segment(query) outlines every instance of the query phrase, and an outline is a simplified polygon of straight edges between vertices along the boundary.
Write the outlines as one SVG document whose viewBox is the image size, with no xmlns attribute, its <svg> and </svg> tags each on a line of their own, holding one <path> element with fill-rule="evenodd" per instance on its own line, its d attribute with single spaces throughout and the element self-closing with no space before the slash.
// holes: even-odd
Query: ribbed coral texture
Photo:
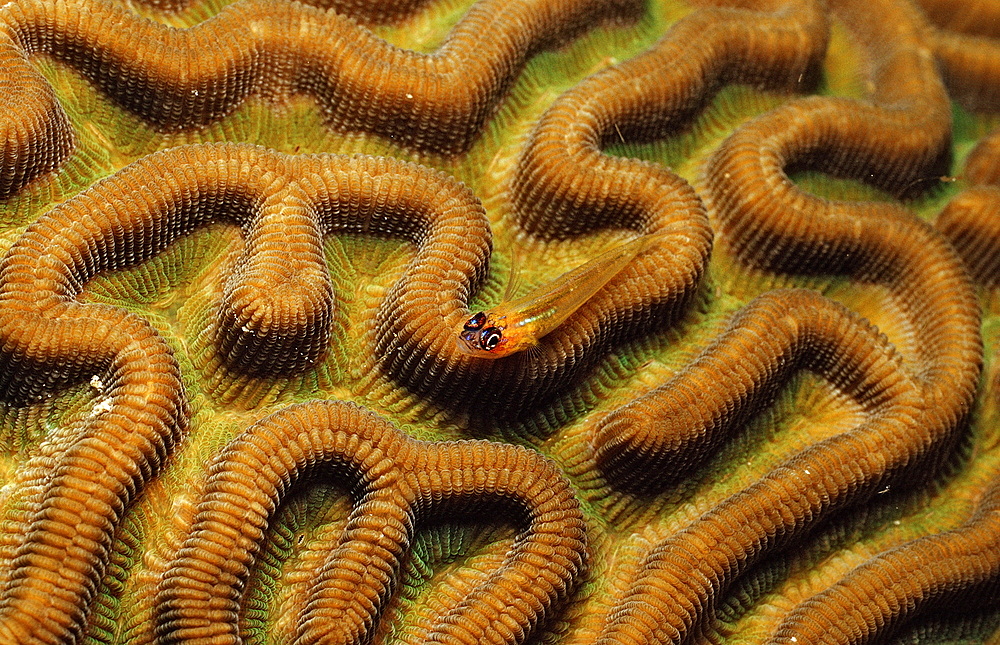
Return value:
<svg viewBox="0 0 1000 645">
<path fill-rule="evenodd" d="M 417 523 L 463 506 L 481 513 L 500 501 L 520 509 L 525 518 L 519 537 L 501 566 L 441 620 L 428 638 L 445 643 L 518 643 L 572 588 L 585 566 L 587 545 L 582 512 L 568 484 L 551 462 L 523 448 L 481 441 L 430 443 L 411 440 L 383 419 L 355 405 L 338 402 L 315 402 L 290 407 L 259 422 L 228 444 L 209 467 L 209 477 L 198 502 L 196 520 L 159 587 L 155 608 L 156 634 L 163 643 L 239 643 L 238 611 L 240 596 L 264 531 L 280 500 L 303 478 L 320 476 L 325 469 L 345 469 L 352 481 L 356 502 L 339 543 L 330 551 L 316 576 L 299 624 L 298 643 L 352 643 L 366 640 L 392 588 Z"/>
<path fill-rule="evenodd" d="M 270 638 L 299 643 L 381 643 L 406 638 L 459 645 L 554 642 L 642 645 L 722 641 L 719 613 L 740 614 L 795 575 L 803 594 L 787 606 L 771 597 L 756 642 L 847 644 L 879 642 L 930 613 L 994 607 L 1000 594 L 1000 471 L 990 437 L 998 386 L 992 313 L 1000 274 L 1000 133 L 979 133 L 955 168 L 956 131 L 967 137 L 1000 109 L 1000 11 L 990 0 L 703 0 L 684 7 L 631 0 L 479 0 L 457 18 L 454 3 L 377 1 L 14 0 L 0 7 L 0 435 L 21 468 L 0 491 L 0 643 L 42 644 L 103 642 L 223 645 Z M 460 352 L 457 335 L 512 254 L 553 251 L 623 236 L 656 240 L 530 350 L 488 361 Z M 851 421 L 715 488 L 718 456 L 736 441 L 767 451 L 746 437 L 805 372 Z M 870 551 L 850 563 L 823 562 L 826 579 L 811 579 L 798 547 L 849 557 L 829 537 L 888 493 L 916 506 L 972 472 L 969 511 L 945 530 L 917 528 L 897 539 L 870 523 Z M 222 229 L 232 233 L 232 251 L 207 270 L 219 283 L 186 303 L 157 300 L 162 317 L 93 294 L 92 285 L 144 267 Z M 130 159 L 128 141 L 106 155 L 113 170 L 87 187 L 73 183 L 91 160 L 100 117 L 70 104 L 76 87 L 108 112 L 148 128 L 156 142 Z M 283 117 L 318 111 L 318 150 L 218 140 L 257 108 Z M 303 541 L 304 490 L 345 483 L 349 509 L 341 530 L 314 533 L 301 561 L 288 557 Z M 399 245 L 391 279 L 366 273 L 366 258 L 350 258 L 342 275 L 332 272 L 333 237 Z M 452 26 L 424 52 L 396 46 L 377 34 L 413 31 L 434 11 Z M 881 192 L 868 201 L 822 197 L 808 187 L 809 173 L 859 182 Z M 668 23 L 643 52 L 589 62 L 604 43 Z M 838 96 L 830 67 L 845 51 L 860 58 L 856 96 Z M 672 136 L 686 141 L 677 168 L 628 155 Z M 398 157 L 327 152 L 331 141 L 370 142 Z M 768 104 L 726 117 L 733 84 Z M 513 529 L 497 542 L 454 529 L 455 521 Z M 539 79 L 562 74 L 576 79 L 556 92 L 534 87 Z M 204 383 L 229 378 L 239 392 L 228 399 Z M 443 525 L 443 534 L 425 556 L 415 545 Z M 404 584 L 423 575 L 430 601 Z M 555 73 L 533 63 L 542 56 L 557 61 Z M 934 202 L 933 223 L 913 211 Z M 291 615 L 274 619 L 276 596 Z"/>
</svg>

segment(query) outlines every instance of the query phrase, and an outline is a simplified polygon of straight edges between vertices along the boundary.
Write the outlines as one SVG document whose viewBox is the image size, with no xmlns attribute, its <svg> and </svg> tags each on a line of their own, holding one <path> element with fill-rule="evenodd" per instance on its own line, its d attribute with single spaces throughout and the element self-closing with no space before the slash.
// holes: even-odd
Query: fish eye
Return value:
<svg viewBox="0 0 1000 645">
<path fill-rule="evenodd" d="M 486 322 L 487 318 L 486 314 L 483 312 L 479 312 L 474 315 L 465 323 L 464 328 L 466 330 L 480 330 Z"/>
<path fill-rule="evenodd" d="M 502 339 L 502 331 L 496 327 L 490 327 L 480 331 L 480 346 L 487 351 L 491 351 L 496 348 Z"/>
</svg>

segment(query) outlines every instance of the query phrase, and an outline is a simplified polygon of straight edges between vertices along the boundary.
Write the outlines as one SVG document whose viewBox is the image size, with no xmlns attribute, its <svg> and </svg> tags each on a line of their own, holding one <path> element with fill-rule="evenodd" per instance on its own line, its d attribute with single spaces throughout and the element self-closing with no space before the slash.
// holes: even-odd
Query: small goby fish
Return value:
<svg viewBox="0 0 1000 645">
<path fill-rule="evenodd" d="M 483 358 L 500 358 L 536 346 L 541 338 L 555 329 L 628 265 L 636 256 L 654 246 L 663 239 L 664 235 L 644 235 L 609 250 L 525 295 L 499 304 L 491 310 L 474 314 L 464 322 L 457 335 L 457 347 L 463 353 Z"/>
</svg>

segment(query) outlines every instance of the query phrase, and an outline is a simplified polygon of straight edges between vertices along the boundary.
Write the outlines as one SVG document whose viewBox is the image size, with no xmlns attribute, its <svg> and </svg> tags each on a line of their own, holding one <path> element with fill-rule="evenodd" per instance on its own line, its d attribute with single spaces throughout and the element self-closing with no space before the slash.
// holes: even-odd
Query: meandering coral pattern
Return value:
<svg viewBox="0 0 1000 645">
<path fill-rule="evenodd" d="M 422 643 L 570 644 L 972 642 L 1000 639 L 1000 375 L 996 365 L 1000 237 L 1000 11 L 987 0 L 502 0 L 324 1 L 204 0 L 12 0 L 0 14 L 0 643 Z M 642 235 L 643 249 L 581 305 L 546 334 L 528 349 L 492 361 L 461 351 L 458 333 L 477 329 L 475 313 L 535 289 L 595 257 Z"/>
</svg>

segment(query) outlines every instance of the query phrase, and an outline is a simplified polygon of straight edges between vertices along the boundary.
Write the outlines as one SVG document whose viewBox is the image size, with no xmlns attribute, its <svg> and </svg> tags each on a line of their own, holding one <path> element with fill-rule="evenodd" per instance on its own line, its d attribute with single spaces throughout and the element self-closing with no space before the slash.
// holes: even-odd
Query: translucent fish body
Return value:
<svg viewBox="0 0 1000 645">
<path fill-rule="evenodd" d="M 552 331 L 576 311 L 628 265 L 637 255 L 657 244 L 661 236 L 645 235 L 606 251 L 589 261 L 560 276 L 555 280 L 520 297 L 503 302 L 487 312 L 479 312 L 467 319 L 458 333 L 458 348 L 464 353 L 484 358 L 499 358 L 536 346 L 541 338 Z"/>
</svg>

